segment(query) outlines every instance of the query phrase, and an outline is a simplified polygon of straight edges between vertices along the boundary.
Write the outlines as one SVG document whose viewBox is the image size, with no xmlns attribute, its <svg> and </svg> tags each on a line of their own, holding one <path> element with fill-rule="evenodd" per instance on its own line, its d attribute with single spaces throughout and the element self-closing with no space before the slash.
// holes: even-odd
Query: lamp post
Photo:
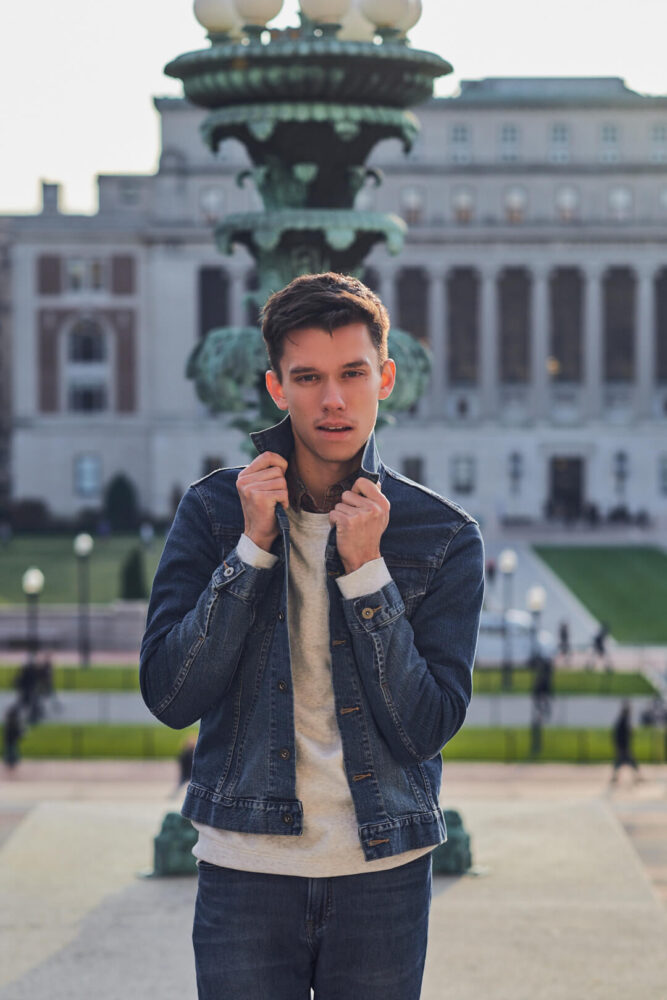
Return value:
<svg viewBox="0 0 667 1000">
<path fill-rule="evenodd" d="M 512 600 L 512 586 L 518 560 L 516 552 L 512 549 L 504 549 L 500 554 L 498 561 L 498 567 L 503 579 L 503 643 L 502 682 L 503 688 L 508 689 L 512 687 L 512 671 L 513 667 L 512 660 L 511 635 L 508 625 L 507 616 Z"/>
<path fill-rule="evenodd" d="M 530 587 L 526 594 L 526 601 L 527 607 L 531 615 L 531 663 L 534 665 L 537 661 L 539 650 L 538 639 L 541 615 L 545 607 L 547 594 L 543 586 L 535 585 Z"/>
<path fill-rule="evenodd" d="M 89 558 L 94 546 L 93 538 L 87 533 L 80 533 L 74 538 L 73 547 L 77 562 L 78 596 L 78 641 L 80 664 L 82 668 L 88 668 L 90 664 L 89 596 Z"/>
<path fill-rule="evenodd" d="M 44 586 L 45 578 L 41 570 L 35 567 L 30 567 L 22 576 L 22 588 L 27 600 L 26 613 L 26 639 L 28 651 L 32 654 L 36 653 L 39 648 L 38 612 L 39 598 Z"/>
</svg>

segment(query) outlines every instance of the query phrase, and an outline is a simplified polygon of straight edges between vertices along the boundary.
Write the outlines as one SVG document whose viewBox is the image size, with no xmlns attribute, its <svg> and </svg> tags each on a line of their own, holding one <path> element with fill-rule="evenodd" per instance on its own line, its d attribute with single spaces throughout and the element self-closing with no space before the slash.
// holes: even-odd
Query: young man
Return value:
<svg viewBox="0 0 667 1000">
<path fill-rule="evenodd" d="M 396 366 L 387 356 L 388 313 L 376 295 L 354 278 L 326 274 L 300 277 L 268 300 L 262 318 L 271 368 L 265 380 L 274 402 L 289 415 L 277 426 L 251 436 L 260 454 L 246 468 L 218 470 L 189 488 L 180 505 L 155 578 L 141 660 L 142 693 L 153 714 L 176 729 L 202 720 L 184 811 L 198 830 L 199 883 L 193 934 L 200 1000 L 308 1000 L 312 986 L 317 1000 L 418 1000 L 423 972 L 430 896 L 430 852 L 446 835 L 438 800 L 442 748 L 462 724 L 471 694 L 471 677 L 483 588 L 483 550 L 477 525 L 463 510 L 382 465 L 372 435 L 379 401 L 392 393 Z"/>
</svg>

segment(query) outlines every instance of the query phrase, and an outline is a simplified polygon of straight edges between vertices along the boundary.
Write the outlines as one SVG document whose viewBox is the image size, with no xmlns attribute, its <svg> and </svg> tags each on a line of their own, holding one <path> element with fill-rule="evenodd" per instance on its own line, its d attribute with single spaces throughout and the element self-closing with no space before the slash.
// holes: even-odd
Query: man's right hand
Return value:
<svg viewBox="0 0 667 1000">
<path fill-rule="evenodd" d="M 276 504 L 281 503 L 285 508 L 289 505 L 287 485 L 285 475 L 288 463 L 284 458 L 276 453 L 264 452 L 243 469 L 237 478 L 237 487 L 243 511 L 245 524 L 244 533 L 259 547 L 268 551 L 279 532 L 275 511 Z"/>
</svg>

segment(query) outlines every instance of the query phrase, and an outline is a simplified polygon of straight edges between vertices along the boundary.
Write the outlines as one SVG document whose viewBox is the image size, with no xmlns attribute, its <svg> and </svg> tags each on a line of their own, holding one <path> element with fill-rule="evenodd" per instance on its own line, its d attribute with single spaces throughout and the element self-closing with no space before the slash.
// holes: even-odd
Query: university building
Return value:
<svg viewBox="0 0 667 1000">
<path fill-rule="evenodd" d="M 393 140 L 379 147 L 373 161 L 384 181 L 361 190 L 357 207 L 397 213 L 409 224 L 405 247 L 397 258 L 378 246 L 369 258 L 366 280 L 381 293 L 395 324 L 429 345 L 433 360 L 432 380 L 420 405 L 379 436 L 384 461 L 458 501 L 490 528 L 502 522 L 625 518 L 667 525 L 667 97 L 639 95 L 614 78 L 465 80 L 457 97 L 434 99 L 418 111 L 423 131 L 408 157 Z M 240 186 L 235 178 L 247 163 L 243 149 L 232 140 L 216 158 L 204 147 L 197 130 L 203 113 L 180 99 L 156 99 L 162 127 L 161 163 L 155 176 L 100 176 L 98 214 L 89 217 L 60 213 L 57 185 L 45 185 L 41 213 L 0 220 L 0 455 L 4 406 L 11 405 L 10 488 L 13 499 L 42 498 L 57 515 L 99 505 L 106 482 L 119 471 L 130 476 L 145 512 L 168 518 L 177 495 L 192 481 L 217 465 L 244 463 L 241 435 L 199 402 L 184 369 L 195 342 L 213 326 L 255 321 L 244 297 L 255 281 L 252 259 L 240 247 L 227 259 L 215 250 L 211 228 L 229 211 L 256 210 L 261 203 L 250 183 Z M 10 356 L 12 404 L 2 377 Z"/>
</svg>

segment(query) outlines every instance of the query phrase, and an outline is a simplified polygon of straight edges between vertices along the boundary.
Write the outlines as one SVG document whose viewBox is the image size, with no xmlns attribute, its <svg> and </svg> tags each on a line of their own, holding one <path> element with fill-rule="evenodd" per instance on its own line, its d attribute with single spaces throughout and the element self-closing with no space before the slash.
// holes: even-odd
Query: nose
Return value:
<svg viewBox="0 0 667 1000">
<path fill-rule="evenodd" d="M 328 379 L 323 384 L 323 390 L 321 400 L 322 407 L 327 410 L 338 409 L 343 409 L 345 406 L 345 402 L 341 388 L 335 379 Z"/>
</svg>

